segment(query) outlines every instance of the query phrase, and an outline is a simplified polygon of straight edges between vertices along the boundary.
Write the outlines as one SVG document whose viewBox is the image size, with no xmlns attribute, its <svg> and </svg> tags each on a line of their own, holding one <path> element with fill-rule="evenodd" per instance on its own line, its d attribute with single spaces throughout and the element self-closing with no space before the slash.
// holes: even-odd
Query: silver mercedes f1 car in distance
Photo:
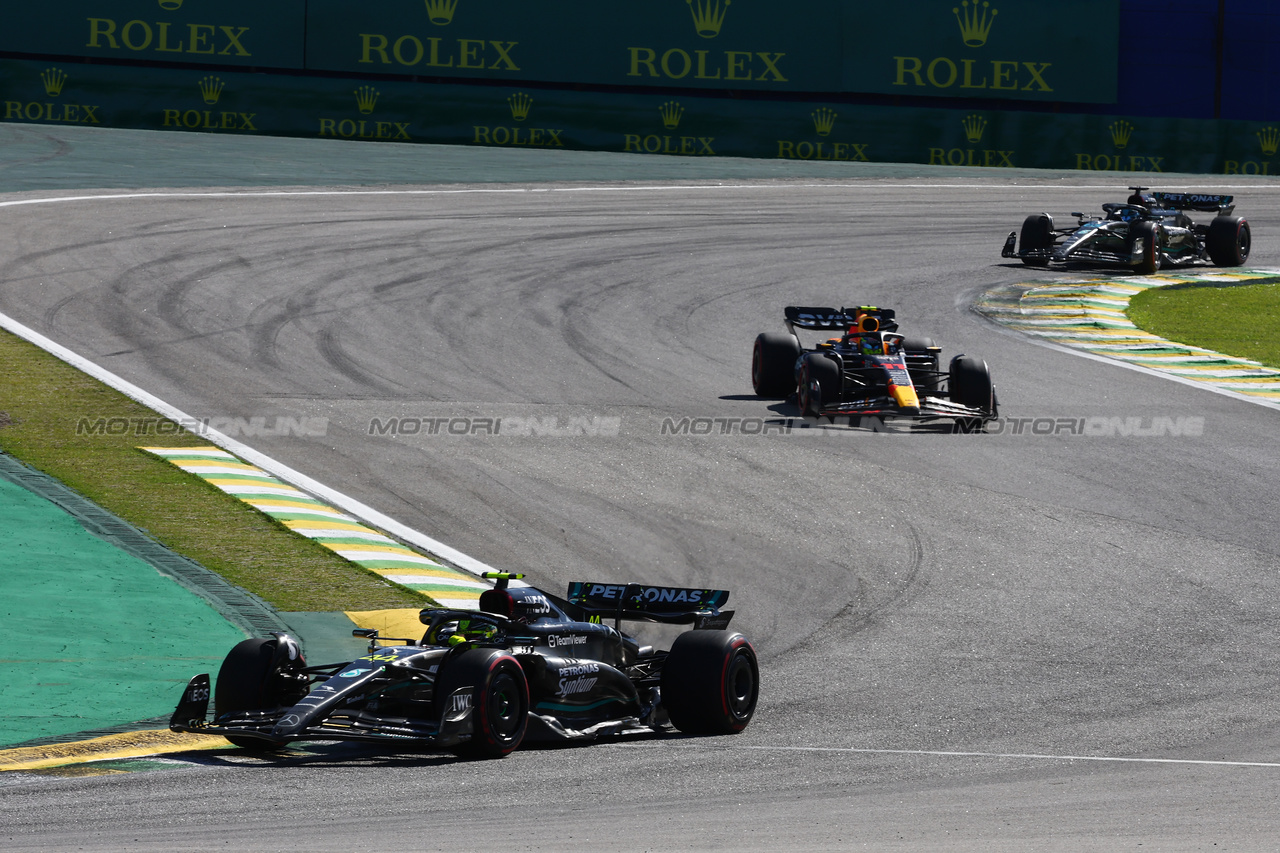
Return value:
<svg viewBox="0 0 1280 853">
<path fill-rule="evenodd" d="M 572 582 L 564 599 L 530 586 L 510 587 L 519 574 L 485 573 L 496 585 L 481 594 L 478 611 L 428 608 L 419 613 L 426 630 L 421 639 L 380 638 L 375 630 L 357 629 L 352 634 L 370 639 L 369 653 L 353 661 L 307 666 L 297 641 L 285 633 L 240 642 L 227 655 L 213 685 L 207 673 L 192 677 L 171 719 L 171 730 L 221 735 L 240 747 L 272 751 L 291 741 L 365 741 L 452 752 L 463 757 L 495 758 L 507 755 L 525 741 L 587 741 L 606 736 L 661 731 L 670 726 L 689 734 L 732 734 L 744 730 L 754 714 L 759 690 L 759 667 L 754 648 L 742 634 L 727 629 L 734 612 L 722 610 L 728 591 L 614 583 Z M 675 637 L 668 651 L 645 645 L 619 630 L 624 621 L 690 626 Z"/>
<path fill-rule="evenodd" d="M 1246 219 L 1234 215 L 1233 196 L 1190 192 L 1146 192 L 1147 187 L 1130 187 L 1131 194 L 1124 203 L 1103 203 L 1101 217 L 1072 212 L 1077 224 L 1059 228 L 1047 212 L 1026 217 L 1020 232 L 1010 232 L 1003 247 L 1002 258 L 1020 258 L 1025 265 L 1041 267 L 1074 262 L 1124 267 L 1148 275 L 1163 268 L 1207 264 L 1225 267 L 1244 265 L 1251 250 L 1251 229 Z M 1192 221 L 1187 211 L 1216 214 L 1208 223 Z"/>
</svg>

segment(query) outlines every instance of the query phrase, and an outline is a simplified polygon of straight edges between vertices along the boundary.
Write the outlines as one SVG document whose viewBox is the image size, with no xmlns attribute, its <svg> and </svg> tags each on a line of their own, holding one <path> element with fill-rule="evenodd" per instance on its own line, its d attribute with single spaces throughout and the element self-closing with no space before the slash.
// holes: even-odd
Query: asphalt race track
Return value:
<svg viewBox="0 0 1280 853">
<path fill-rule="evenodd" d="M 0 788 L 0 846 L 16 850 L 939 850 L 1273 850 L 1280 838 L 1280 710 L 1274 701 L 1280 633 L 1280 549 L 1274 529 L 1280 491 L 1276 409 L 1054 350 L 993 325 L 969 307 L 989 287 L 1074 273 L 1033 271 L 998 257 L 1003 238 L 1028 212 L 1090 210 L 1124 192 L 1128 176 L 1030 176 L 1017 186 L 993 170 L 933 176 L 908 178 L 486 184 L 120 196 L 1 208 L 0 311 L 196 417 L 328 418 L 325 435 L 240 436 L 258 450 L 476 558 L 558 592 L 572 579 L 723 586 L 762 659 L 763 693 L 754 723 L 736 738 L 653 738 L 579 748 L 522 750 L 496 763 L 334 746 L 271 763 L 223 755 L 142 774 L 7 781 Z M 801 428 L 793 403 L 752 397 L 749 348 L 759 330 L 780 330 L 784 304 L 893 306 L 906 331 L 989 361 L 1005 417 L 1204 419 L 1200 435 L 984 435 Z M 1254 267 L 1280 267 L 1280 191 L 1263 181 L 1230 188 L 1255 231 Z M 1220 183 L 1179 180 L 1156 189 L 1207 189 Z"/>
</svg>

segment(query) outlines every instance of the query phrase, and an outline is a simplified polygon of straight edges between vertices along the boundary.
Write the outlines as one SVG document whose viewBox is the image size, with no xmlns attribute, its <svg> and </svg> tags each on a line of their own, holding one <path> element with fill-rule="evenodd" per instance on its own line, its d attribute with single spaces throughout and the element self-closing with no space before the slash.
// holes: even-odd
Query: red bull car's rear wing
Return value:
<svg viewBox="0 0 1280 853">
<path fill-rule="evenodd" d="M 794 327 L 815 330 L 845 331 L 858 322 L 860 316 L 872 316 L 878 319 L 880 331 L 894 331 L 897 327 L 894 310 L 872 306 L 861 306 L 850 308 L 840 308 L 808 306 L 787 306 L 784 310 L 784 318 L 787 325 L 794 331 Z"/>
</svg>

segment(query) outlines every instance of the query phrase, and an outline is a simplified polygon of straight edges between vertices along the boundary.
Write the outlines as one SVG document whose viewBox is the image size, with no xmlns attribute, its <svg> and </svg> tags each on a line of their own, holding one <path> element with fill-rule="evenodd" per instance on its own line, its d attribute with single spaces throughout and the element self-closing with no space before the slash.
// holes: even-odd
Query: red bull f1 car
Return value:
<svg viewBox="0 0 1280 853">
<path fill-rule="evenodd" d="M 734 612 L 722 610 L 728 591 L 633 584 L 572 582 L 564 599 L 528 586 L 509 586 L 517 574 L 489 573 L 496 586 L 480 595 L 480 610 L 423 609 L 419 616 L 426 628 L 422 639 L 388 639 L 361 628 L 352 633 L 370 639 L 369 654 L 349 662 L 308 666 L 296 639 L 284 633 L 241 642 L 227 654 L 213 686 L 205 673 L 190 680 L 170 721 L 171 730 L 223 735 L 235 745 L 267 751 L 297 740 L 344 740 L 386 742 L 480 758 L 504 757 L 525 741 L 587 740 L 609 735 L 675 728 L 685 733 L 730 734 L 743 730 L 753 717 L 758 696 L 759 668 L 755 650 L 743 635 L 727 629 Z M 642 644 L 619 629 L 624 620 L 688 626 L 664 651 Z"/>
<path fill-rule="evenodd" d="M 904 418 L 916 421 L 951 420 L 959 431 L 980 431 L 984 423 L 998 417 L 998 406 L 989 368 L 983 359 L 961 354 L 952 358 L 946 370 L 940 369 L 941 349 L 932 339 L 899 335 L 894 310 L 869 306 L 844 308 L 789 306 L 784 309 L 785 333 L 762 333 L 756 337 L 752 359 L 752 386 L 759 397 L 786 398 L 794 393 L 802 413 L 809 418 Z M 809 348 L 802 345 L 797 329 L 841 333 Z"/>
<path fill-rule="evenodd" d="M 1079 262 L 1123 267 L 1148 275 L 1163 268 L 1203 264 L 1238 267 L 1247 261 L 1251 247 L 1251 229 L 1246 219 L 1234 215 L 1233 196 L 1190 192 L 1146 192 L 1147 187 L 1129 187 L 1132 193 L 1125 203 L 1104 203 L 1101 217 L 1072 212 L 1077 224 L 1058 228 L 1049 214 L 1041 213 L 1026 217 L 1020 232 L 1010 232 L 1002 250 L 1002 257 L 1019 258 L 1030 267 Z M 1186 211 L 1216 214 L 1207 224 L 1191 220 Z"/>
</svg>

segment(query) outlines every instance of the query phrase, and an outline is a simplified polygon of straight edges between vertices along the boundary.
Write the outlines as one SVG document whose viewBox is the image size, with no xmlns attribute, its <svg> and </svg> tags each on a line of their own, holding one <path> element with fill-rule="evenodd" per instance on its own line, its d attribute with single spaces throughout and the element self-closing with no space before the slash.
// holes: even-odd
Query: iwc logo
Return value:
<svg viewBox="0 0 1280 853">
<path fill-rule="evenodd" d="M 634 153 L 683 155 L 684 156 L 714 156 L 714 137 L 708 137 L 662 132 L 664 133 L 624 134 L 624 151 Z M 657 107 L 663 131 L 677 131 L 685 115 L 685 109 L 678 101 L 667 101 Z"/>
<path fill-rule="evenodd" d="M 473 143 L 478 145 L 536 147 L 565 147 L 561 136 L 563 129 L 541 127 L 521 126 L 530 118 L 535 100 L 525 92 L 515 92 L 506 99 L 511 118 L 517 126 L 497 125 L 473 125 Z"/>
<path fill-rule="evenodd" d="M 6 100 L 4 104 L 4 121 L 13 121 L 100 124 L 98 105 L 92 105 L 49 100 Z M 59 100 L 70 77 L 61 69 L 56 67 L 45 68 L 39 76 L 45 97 Z"/>
<path fill-rule="evenodd" d="M 961 125 L 968 147 L 947 149 L 941 148 L 930 148 L 929 164 L 933 165 L 974 166 L 1001 168 L 1014 168 L 1013 157 L 1015 151 L 981 146 L 989 123 L 985 116 L 978 114 L 971 114 L 961 119 Z"/>
<path fill-rule="evenodd" d="M 810 113 L 814 135 L 818 137 L 818 141 L 804 140 L 778 140 L 777 158 L 795 160 L 869 161 L 866 151 L 867 144 L 832 140 L 831 137 L 835 130 L 839 114 L 833 109 L 821 107 Z"/>
</svg>

